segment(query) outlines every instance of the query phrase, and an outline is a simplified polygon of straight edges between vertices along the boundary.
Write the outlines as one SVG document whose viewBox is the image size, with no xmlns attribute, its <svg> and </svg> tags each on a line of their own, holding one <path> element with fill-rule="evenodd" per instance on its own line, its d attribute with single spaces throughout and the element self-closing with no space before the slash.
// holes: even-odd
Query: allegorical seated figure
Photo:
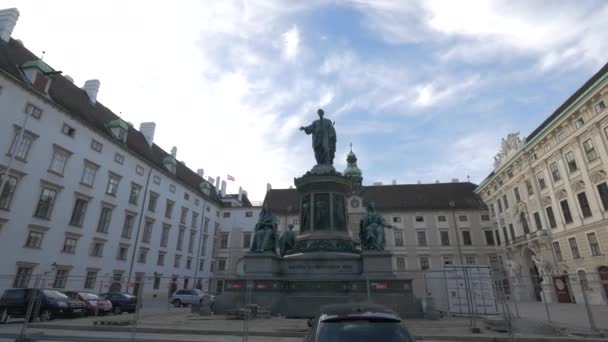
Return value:
<svg viewBox="0 0 608 342">
<path fill-rule="evenodd" d="M 371 201 L 368 205 L 367 212 L 364 218 L 360 222 L 360 238 L 362 250 L 376 250 L 380 251 L 384 250 L 385 244 L 385 235 L 384 228 L 397 228 L 386 223 L 384 219 L 376 210 L 375 203 Z"/>
<path fill-rule="evenodd" d="M 284 231 L 279 240 L 279 245 L 280 255 L 283 256 L 294 249 L 296 237 L 294 231 L 293 233 L 293 228 L 294 228 L 293 224 L 289 224 L 287 230 Z"/>
<path fill-rule="evenodd" d="M 276 254 L 276 246 L 277 224 L 267 204 L 265 203 L 259 215 L 259 219 L 255 227 L 254 236 L 250 251 L 256 253 L 272 252 Z"/>
</svg>

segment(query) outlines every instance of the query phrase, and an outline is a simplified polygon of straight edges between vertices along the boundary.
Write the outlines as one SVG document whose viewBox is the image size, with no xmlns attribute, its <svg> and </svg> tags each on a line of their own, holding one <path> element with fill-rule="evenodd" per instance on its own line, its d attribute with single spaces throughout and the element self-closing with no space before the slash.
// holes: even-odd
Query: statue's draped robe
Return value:
<svg viewBox="0 0 608 342">
<path fill-rule="evenodd" d="M 276 224 L 273 216 L 270 210 L 264 209 L 260 212 L 259 220 L 255 228 L 254 238 L 250 250 L 253 252 L 275 252 L 276 241 Z"/>
<path fill-rule="evenodd" d="M 314 121 L 311 125 L 307 126 L 304 130 L 306 134 L 312 134 L 312 146 L 314 150 L 316 160 L 318 165 L 326 164 L 333 165 L 333 160 L 335 155 L 336 137 L 336 133 L 332 123 L 330 120 L 323 118 Z"/>
<path fill-rule="evenodd" d="M 384 250 L 385 238 L 384 228 L 386 225 L 384 218 L 375 211 L 368 210 L 367 214 L 360 222 L 360 236 L 362 248 L 365 250 Z"/>
</svg>

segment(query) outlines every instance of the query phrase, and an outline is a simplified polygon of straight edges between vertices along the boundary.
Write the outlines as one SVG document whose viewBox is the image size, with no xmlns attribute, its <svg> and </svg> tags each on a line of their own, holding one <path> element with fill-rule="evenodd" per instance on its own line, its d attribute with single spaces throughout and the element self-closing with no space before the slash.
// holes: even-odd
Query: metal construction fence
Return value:
<svg viewBox="0 0 608 342">
<path fill-rule="evenodd" d="M 186 326 L 196 323 L 196 328 L 223 329 L 230 331 L 242 331 L 244 337 L 250 330 L 263 331 L 273 326 L 294 330 L 306 328 L 305 321 L 323 304 L 342 303 L 373 302 L 392 308 L 407 319 L 425 319 L 474 329 L 483 328 L 486 320 L 500 320 L 506 331 L 513 332 L 513 322 L 522 321 L 535 322 L 554 327 L 598 333 L 606 328 L 608 320 L 608 284 L 603 274 L 526 275 L 512 278 L 501 272 L 494 272 L 489 267 L 467 266 L 446 266 L 444 270 L 406 273 L 390 279 L 369 277 L 354 279 L 333 279 L 309 277 L 290 281 L 270 278 L 189 278 L 137 275 L 131 282 L 119 275 L 98 276 L 69 274 L 59 271 L 53 273 L 0 275 L 0 290 L 4 293 L 0 302 L 0 322 L 19 325 L 22 336 L 51 319 L 89 326 L 107 321 L 122 323 L 131 327 L 129 335 L 135 340 L 139 327 L 165 327 Z M 82 312 L 73 312 L 68 308 L 48 307 L 49 300 L 62 295 L 56 292 L 64 293 L 73 298 L 79 293 L 84 304 Z M 112 303 L 111 309 L 102 306 L 81 293 L 98 295 Z M 112 297 L 112 293 L 129 294 L 121 299 Z M 7 290 L 11 290 L 13 295 L 7 295 Z"/>
</svg>

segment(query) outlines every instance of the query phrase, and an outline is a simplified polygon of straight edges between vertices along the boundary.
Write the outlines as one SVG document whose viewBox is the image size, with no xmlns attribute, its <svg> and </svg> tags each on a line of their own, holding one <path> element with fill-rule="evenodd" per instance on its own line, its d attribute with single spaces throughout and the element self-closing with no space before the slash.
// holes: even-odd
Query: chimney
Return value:
<svg viewBox="0 0 608 342">
<path fill-rule="evenodd" d="M 459 181 L 459 179 L 457 178 L 452 178 L 451 182 L 452 180 L 452 183 L 458 183 Z"/>
<path fill-rule="evenodd" d="M 68 80 L 69 82 L 74 83 L 74 79 L 70 76 L 68 75 L 64 75 L 64 78 Z"/>
<path fill-rule="evenodd" d="M 417 184 L 422 184 L 421 180 L 419 180 L 418 179 Z"/>
<path fill-rule="evenodd" d="M 17 22 L 19 15 L 19 11 L 15 8 L 10 8 L 8 9 L 0 10 L 0 39 L 6 42 L 9 42 L 14 28 Z"/>
<path fill-rule="evenodd" d="M 156 124 L 153 122 L 143 122 L 140 124 L 139 131 L 142 133 L 150 147 L 152 146 L 155 132 Z"/>
<path fill-rule="evenodd" d="M 214 182 L 214 181 L 213 177 L 209 176 L 208 175 L 207 180 L 212 186 Z"/>
<path fill-rule="evenodd" d="M 392 185 L 397 185 L 397 180 L 393 179 L 392 181 Z"/>
<path fill-rule="evenodd" d="M 95 79 L 91 80 L 87 80 L 82 88 L 87 94 L 89 98 L 92 103 L 96 103 L 96 100 L 100 85 L 100 81 Z"/>
<path fill-rule="evenodd" d="M 220 193 L 220 178 L 218 175 L 216 178 L 215 186 L 218 193 Z"/>
<path fill-rule="evenodd" d="M 197 169 L 197 171 L 196 171 L 199 176 L 204 179 L 204 169 L 200 168 L 201 169 Z"/>
<path fill-rule="evenodd" d="M 271 190 L 272 189 L 272 185 L 269 183 L 267 183 L 266 190 L 267 192 Z"/>
<path fill-rule="evenodd" d="M 222 197 L 226 195 L 226 190 L 227 184 L 225 180 L 222 180 L 221 185 L 221 195 Z"/>
<path fill-rule="evenodd" d="M 241 202 L 242 202 L 243 192 L 243 191 L 242 187 L 239 187 L 238 197 L 238 201 Z"/>
<path fill-rule="evenodd" d="M 436 180 L 435 183 L 438 184 L 441 182 L 438 180 Z"/>
</svg>

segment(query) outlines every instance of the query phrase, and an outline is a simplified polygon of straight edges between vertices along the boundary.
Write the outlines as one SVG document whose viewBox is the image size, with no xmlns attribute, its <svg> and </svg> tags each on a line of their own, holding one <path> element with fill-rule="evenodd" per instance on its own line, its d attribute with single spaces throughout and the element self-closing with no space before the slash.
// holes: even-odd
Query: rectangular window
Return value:
<svg viewBox="0 0 608 342">
<path fill-rule="evenodd" d="M 442 215 L 440 215 L 437 217 L 437 221 L 440 222 L 446 222 L 447 220 L 446 216 Z"/>
<path fill-rule="evenodd" d="M 154 222 L 150 220 L 146 220 L 144 226 L 144 228 L 141 241 L 144 243 L 150 243 L 152 235 L 153 230 L 153 226 Z"/>
<path fill-rule="evenodd" d="M 552 177 L 554 182 L 557 182 L 561 180 L 561 176 L 558 169 L 557 162 L 552 162 L 549 166 Z"/>
<path fill-rule="evenodd" d="M 532 154 L 530 158 L 531 160 L 531 162 L 533 162 L 537 160 L 537 154 L 535 153 L 533 154 Z"/>
<path fill-rule="evenodd" d="M 148 249 L 149 248 L 145 248 L 141 247 L 138 254 L 138 258 L 137 262 L 140 263 L 145 264 L 147 259 Z"/>
<path fill-rule="evenodd" d="M 230 212 L 223 212 L 222 216 L 224 217 L 222 218 L 228 218 L 232 215 L 231 214 Z"/>
<path fill-rule="evenodd" d="M 117 193 L 120 180 L 121 179 L 117 176 L 112 174 L 110 174 L 108 180 L 108 182 L 106 190 L 106 194 L 113 196 L 115 196 Z"/>
<path fill-rule="evenodd" d="M 167 247 L 168 245 L 169 236 L 171 227 L 170 225 L 164 224 L 163 227 L 161 237 L 160 247 Z"/>
<path fill-rule="evenodd" d="M 169 189 L 169 190 L 171 193 L 175 193 L 176 191 L 176 186 L 174 184 L 170 184 Z"/>
<path fill-rule="evenodd" d="M 553 210 L 551 206 L 547 207 L 546 208 L 546 212 L 549 222 L 550 228 L 556 228 L 557 226 L 557 225 Z"/>
<path fill-rule="evenodd" d="M 148 205 L 148 211 L 153 212 L 155 212 L 157 204 L 157 200 L 159 196 L 158 194 L 151 192 L 150 191 L 150 195 Z"/>
<path fill-rule="evenodd" d="M 580 259 L 581 257 L 579 249 L 577 243 L 576 239 L 573 237 L 574 238 L 569 238 L 568 240 L 572 255 L 573 259 Z"/>
<path fill-rule="evenodd" d="M 98 271 L 87 271 L 85 278 L 84 287 L 86 289 L 93 289 L 95 288 L 96 280 L 98 273 Z"/>
<path fill-rule="evenodd" d="M 65 167 L 66 166 L 69 155 L 70 154 L 66 152 L 61 150 L 55 149 L 52 156 L 51 162 L 49 166 L 49 171 L 55 173 L 59 175 L 63 175 Z"/>
<path fill-rule="evenodd" d="M 165 258 L 166 252 L 159 251 L 158 253 L 157 260 L 157 265 L 160 266 L 164 266 L 165 262 Z"/>
<path fill-rule="evenodd" d="M 68 136 L 73 137 L 75 133 L 75 129 L 67 124 L 64 123 L 62 127 L 62 133 Z"/>
<path fill-rule="evenodd" d="M 576 129 L 577 129 L 581 128 L 584 124 L 584 120 L 581 118 L 577 118 L 579 119 L 575 120 L 575 125 Z"/>
<path fill-rule="evenodd" d="M 91 149 L 92 149 L 97 152 L 101 152 L 103 147 L 103 145 L 99 142 L 98 141 L 93 139 L 91 142 Z"/>
<path fill-rule="evenodd" d="M 404 257 L 396 257 L 396 261 L 397 271 L 404 271 L 406 270 L 406 266 L 405 259 Z"/>
<path fill-rule="evenodd" d="M 462 233 L 463 245 L 467 246 L 471 246 L 472 244 L 471 234 L 470 231 L 462 231 Z"/>
<path fill-rule="evenodd" d="M 415 219 L 416 222 L 424 222 L 424 217 L 422 216 L 416 216 Z"/>
<path fill-rule="evenodd" d="M 508 227 L 509 225 L 510 236 L 511 234 L 511 240 L 515 239 L 515 232 L 513 224 L 509 224 Z"/>
<path fill-rule="evenodd" d="M 563 257 L 559 241 L 556 241 L 552 242 L 553 249 L 556 259 L 558 262 L 563 261 Z"/>
<path fill-rule="evenodd" d="M 570 151 L 565 154 L 565 158 L 567 163 L 568 169 L 570 173 L 576 172 L 578 169 L 574 155 L 572 151 Z"/>
<path fill-rule="evenodd" d="M 500 231 L 496 230 L 494 231 L 496 240 L 496 244 L 500 246 L 501 245 L 501 241 L 499 232 Z"/>
<path fill-rule="evenodd" d="M 539 186 L 540 189 L 542 190 L 546 188 L 546 183 L 543 174 L 543 172 L 541 171 L 537 173 L 537 179 Z"/>
<path fill-rule="evenodd" d="M 139 204 L 138 203 L 138 199 L 141 191 L 141 186 L 140 186 L 136 184 L 132 183 L 129 198 L 129 203 L 135 205 Z"/>
<path fill-rule="evenodd" d="M 573 220 L 567 200 L 564 200 L 560 202 L 560 204 L 565 222 L 567 224 L 571 223 L 574 221 Z"/>
<path fill-rule="evenodd" d="M 122 154 L 116 153 L 114 159 L 115 162 L 121 165 L 124 163 L 124 156 Z"/>
<path fill-rule="evenodd" d="M 474 256 L 465 256 L 465 264 L 468 265 L 476 265 L 476 257 Z"/>
<path fill-rule="evenodd" d="M 97 232 L 104 233 L 108 233 L 110 225 L 112 213 L 113 209 L 110 207 L 102 207 L 97 229 Z"/>
<path fill-rule="evenodd" d="M 537 231 L 538 230 L 542 230 L 542 223 L 541 218 L 539 212 L 535 212 L 533 215 Z"/>
<path fill-rule="evenodd" d="M 449 232 L 447 231 L 440 231 L 440 237 L 441 245 L 444 246 L 448 246 L 450 245 Z"/>
<path fill-rule="evenodd" d="M 532 196 L 534 193 L 534 192 L 531 180 L 530 179 L 526 179 L 525 182 L 526 187 L 528 195 L 528 196 Z"/>
<path fill-rule="evenodd" d="M 77 198 L 75 202 L 69 224 L 73 226 L 80 227 L 83 225 L 84 220 L 86 213 L 86 212 L 88 205 L 88 200 L 81 198 Z"/>
<path fill-rule="evenodd" d="M 71 254 L 75 254 L 76 250 L 77 243 L 77 239 L 73 237 L 66 237 L 64 241 L 63 247 L 62 250 L 63 253 Z"/>
<path fill-rule="evenodd" d="M 452 265 L 453 263 L 453 257 L 451 256 L 443 256 L 443 264 L 446 265 Z"/>
<path fill-rule="evenodd" d="M 253 216 L 253 212 L 251 211 L 246 211 L 245 213 L 245 217 L 251 217 Z"/>
<path fill-rule="evenodd" d="M 161 178 L 159 176 L 155 175 L 153 178 L 153 182 L 158 185 L 160 185 L 161 181 Z"/>
<path fill-rule="evenodd" d="M 172 213 L 174 205 L 174 202 L 170 200 L 167 199 L 166 202 L 165 213 L 165 217 L 170 219 L 172 217 Z"/>
<path fill-rule="evenodd" d="M 91 187 L 93 186 L 94 181 L 98 167 L 95 166 L 87 163 L 85 163 L 81 179 L 81 184 Z"/>
<path fill-rule="evenodd" d="M 514 187 L 513 191 L 516 203 L 521 201 L 521 199 L 518 187 Z"/>
<path fill-rule="evenodd" d="M 120 235 L 124 238 L 129 239 L 131 238 L 133 229 L 135 216 L 127 213 L 124 220 L 122 234 Z"/>
<path fill-rule="evenodd" d="M 506 210 L 510 207 L 509 206 L 508 200 L 506 195 L 503 195 L 503 201 L 505 210 Z"/>
<path fill-rule="evenodd" d="M 419 259 L 420 265 L 420 269 L 424 271 L 430 269 L 430 262 L 429 257 L 423 256 L 422 255 Z"/>
<path fill-rule="evenodd" d="M 417 234 L 418 246 L 427 246 L 426 232 L 424 231 L 418 231 Z"/>
<path fill-rule="evenodd" d="M 497 202 L 499 213 L 502 213 L 503 212 L 502 201 L 501 203 L 500 199 L 498 199 Z"/>
<path fill-rule="evenodd" d="M 156 290 L 158 290 L 160 287 L 161 279 L 161 275 L 155 274 L 154 277 L 153 289 Z"/>
<path fill-rule="evenodd" d="M 468 216 L 466 215 L 460 215 L 458 216 L 459 222 L 468 222 Z"/>
<path fill-rule="evenodd" d="M 226 259 L 224 258 L 219 258 L 218 261 L 218 271 L 225 271 L 226 269 Z"/>
<path fill-rule="evenodd" d="M 26 114 L 28 114 L 37 119 L 40 119 L 42 112 L 42 110 L 34 105 L 28 103 L 25 110 Z"/>
<path fill-rule="evenodd" d="M 587 139 L 587 140 L 583 142 L 583 148 L 588 162 L 592 162 L 596 160 L 598 156 L 591 139 Z"/>
<path fill-rule="evenodd" d="M 394 238 L 394 242 L 396 247 L 403 247 L 404 245 L 403 235 L 403 231 L 399 230 L 394 230 L 393 232 Z"/>
<path fill-rule="evenodd" d="M 194 244 L 196 235 L 196 230 L 191 230 L 190 233 L 190 237 L 188 243 L 188 251 L 189 253 L 193 253 L 194 248 Z"/>
<path fill-rule="evenodd" d="M 33 271 L 33 267 L 25 266 L 21 266 L 20 268 L 19 266 L 13 283 L 13 287 L 16 288 L 25 288 L 29 287 L 30 280 L 32 276 Z"/>
<path fill-rule="evenodd" d="M 189 200 L 190 198 L 190 197 L 189 193 L 184 193 L 184 198 L 185 200 Z"/>
<path fill-rule="evenodd" d="M 0 209 L 6 209 L 6 210 L 10 209 L 10 205 L 14 194 L 17 182 L 17 177 L 9 176 L 4 184 L 4 188 L 0 190 Z M 5 175 L 0 175 L 0 185 L 2 182 Z"/>
<path fill-rule="evenodd" d="M 494 246 L 495 244 L 494 236 L 493 231 L 489 230 L 484 230 L 485 240 L 486 240 L 486 244 L 490 246 Z"/>
<path fill-rule="evenodd" d="M 599 194 L 602 204 L 603 207 L 605 211 L 608 210 L 608 186 L 606 182 L 597 185 L 598 194 Z"/>
<path fill-rule="evenodd" d="M 196 228 L 198 223 L 198 218 L 199 214 L 198 213 L 193 211 L 192 213 L 191 222 L 191 226 L 192 228 Z"/>
<path fill-rule="evenodd" d="M 104 243 L 100 241 L 94 241 L 92 244 L 90 255 L 94 257 L 102 257 L 103 255 Z"/>
<path fill-rule="evenodd" d="M 23 161 L 27 160 L 27 157 L 32 144 L 33 144 L 34 138 L 32 135 L 25 133 L 21 135 L 20 132 L 16 132 L 16 133 L 9 151 L 9 155 L 14 155 L 15 158 Z"/>
<path fill-rule="evenodd" d="M 42 241 L 44 236 L 44 233 L 37 231 L 35 231 L 31 230 L 33 231 L 29 231 L 27 239 L 25 245 L 25 247 L 38 249 L 41 248 Z"/>
<path fill-rule="evenodd" d="M 243 244 L 242 248 L 247 249 L 249 249 L 251 246 L 251 241 L 252 233 L 250 232 L 244 232 L 243 235 Z"/>
<path fill-rule="evenodd" d="M 145 174 L 144 173 L 144 168 L 142 166 L 138 165 L 136 165 L 136 174 L 141 175 Z"/>
<path fill-rule="evenodd" d="M 200 259 L 199 264 L 199 271 L 202 271 L 200 272 L 204 271 L 204 265 L 205 261 L 204 259 Z"/>
<path fill-rule="evenodd" d="M 187 221 L 188 209 L 184 207 L 181 208 L 180 223 L 184 225 L 188 222 Z"/>
<path fill-rule="evenodd" d="M 502 228 L 503 236 L 506 244 L 509 240 L 509 237 L 507 233 L 507 229 L 506 226 L 503 226 Z"/>
<path fill-rule="evenodd" d="M 191 269 L 192 265 L 192 259 L 190 256 L 188 259 L 187 257 L 186 265 L 186 269 Z"/>
<path fill-rule="evenodd" d="M 121 244 L 119 247 L 117 255 L 117 260 L 119 260 L 123 261 L 127 260 L 129 245 L 125 245 Z"/>
<path fill-rule="evenodd" d="M 592 212 L 585 192 L 580 192 L 582 193 L 577 194 L 578 201 L 581 209 L 582 214 L 584 218 L 587 218 L 592 216 Z"/>
<path fill-rule="evenodd" d="M 587 237 L 590 248 L 591 255 L 594 256 L 598 256 L 602 255 L 600 247 L 599 242 L 595 233 L 596 232 L 590 232 L 592 233 L 587 233 Z"/>
<path fill-rule="evenodd" d="M 560 142 L 564 140 L 566 138 L 566 134 L 564 130 L 560 130 L 557 134 L 557 138 Z"/>
<path fill-rule="evenodd" d="M 599 114 L 600 113 L 606 108 L 606 106 L 603 100 L 599 102 L 594 106 L 595 112 Z"/>
<path fill-rule="evenodd" d="M 229 233 L 221 233 L 220 236 L 220 248 L 223 249 L 227 249 L 228 247 L 228 243 Z"/>
<path fill-rule="evenodd" d="M 496 215 L 495 210 L 494 204 L 492 203 L 490 203 L 490 212 L 493 218 Z"/>
<path fill-rule="evenodd" d="M 486 214 L 482 214 L 481 217 L 481 221 L 490 221 L 490 216 Z"/>
<path fill-rule="evenodd" d="M 398 217 L 393 217 L 392 219 L 393 223 L 397 223 L 401 222 L 401 217 L 400 217 L 396 216 Z"/>
<path fill-rule="evenodd" d="M 55 288 L 65 288 L 69 273 L 69 270 L 65 269 L 57 269 L 55 275 L 55 276 L 52 287 Z"/>
<path fill-rule="evenodd" d="M 35 213 L 35 217 L 46 219 L 50 219 L 56 198 L 57 194 L 57 191 L 52 189 L 46 188 L 42 188 L 42 189 Z"/>
<path fill-rule="evenodd" d="M 181 251 L 183 247 L 183 243 L 185 231 L 185 229 L 179 229 L 178 235 L 178 239 L 176 249 L 180 251 Z"/>
<path fill-rule="evenodd" d="M 174 260 L 174 266 L 175 268 L 179 268 L 181 263 L 181 255 L 176 254 Z"/>
</svg>

